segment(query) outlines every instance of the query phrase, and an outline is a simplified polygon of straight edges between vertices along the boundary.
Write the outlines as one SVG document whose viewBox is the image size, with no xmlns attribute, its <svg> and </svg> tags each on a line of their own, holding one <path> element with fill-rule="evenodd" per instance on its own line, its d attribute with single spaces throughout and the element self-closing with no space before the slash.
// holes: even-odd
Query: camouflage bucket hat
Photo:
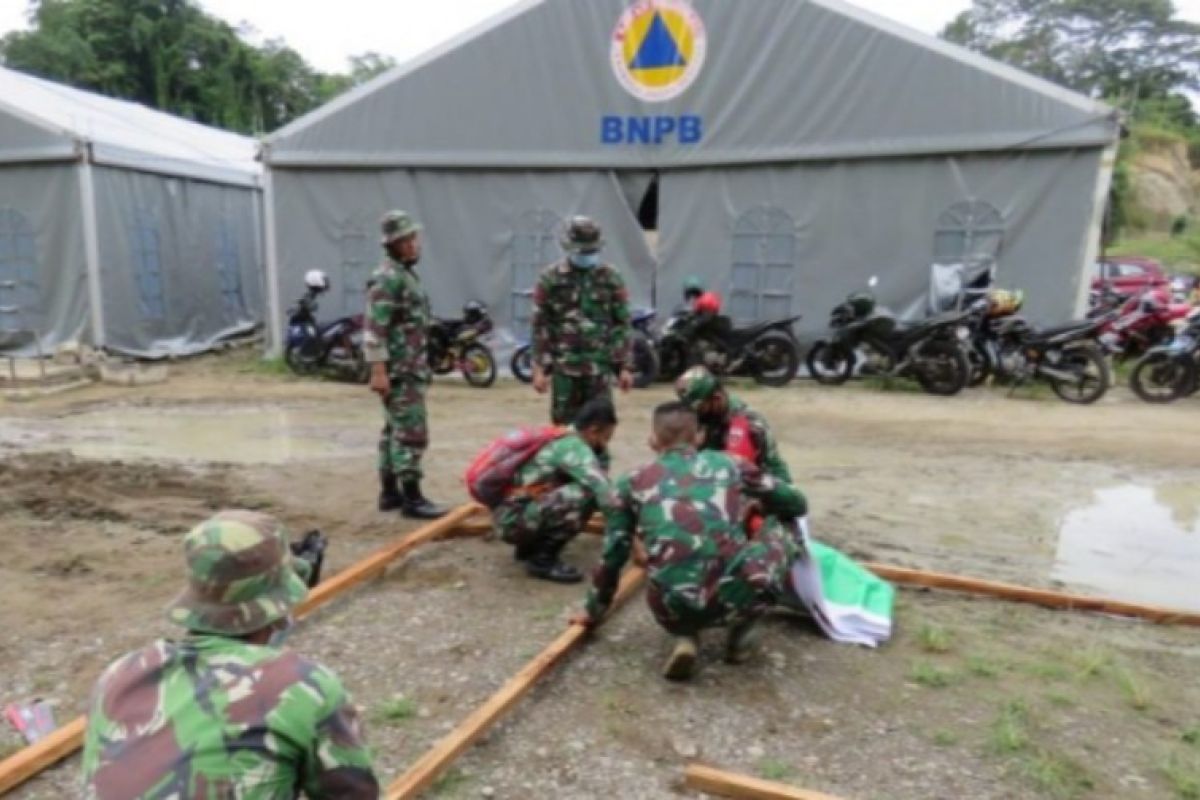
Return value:
<svg viewBox="0 0 1200 800">
<path fill-rule="evenodd" d="M 286 532 L 278 521 L 269 515 L 247 511 L 223 511 L 192 529 L 185 538 L 185 555 L 189 572 L 188 586 L 168 608 L 167 617 L 172 622 L 196 632 L 240 636 L 259 630 L 288 615 L 307 595 L 307 588 L 297 569 Z"/>
<path fill-rule="evenodd" d="M 386 213 L 381 220 L 382 243 L 386 245 L 405 238 L 421 231 L 423 227 L 415 222 L 406 211 L 399 210 L 393 210 Z"/>
<path fill-rule="evenodd" d="M 588 253 L 597 252 L 603 248 L 604 241 L 601 229 L 595 221 L 584 215 L 571 218 L 561 242 L 563 249 L 569 253 Z"/>
<path fill-rule="evenodd" d="M 690 405 L 701 403 L 710 398 L 720 387 L 720 382 L 706 367 L 696 366 L 689 369 L 678 378 L 675 385 L 677 394 L 681 401 Z"/>
</svg>

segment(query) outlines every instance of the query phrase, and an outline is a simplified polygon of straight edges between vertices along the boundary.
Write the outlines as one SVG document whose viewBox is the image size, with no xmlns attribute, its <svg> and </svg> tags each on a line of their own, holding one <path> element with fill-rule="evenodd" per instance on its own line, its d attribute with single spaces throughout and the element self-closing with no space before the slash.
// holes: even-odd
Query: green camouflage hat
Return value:
<svg viewBox="0 0 1200 800">
<path fill-rule="evenodd" d="M 188 586 L 168 608 L 167 619 L 192 631 L 232 636 L 240 636 L 259 630 L 288 615 L 307 595 L 307 588 L 297 571 L 286 532 L 280 523 L 269 515 L 248 511 L 235 510 L 221 512 L 192 529 L 185 538 L 185 552 L 189 575 Z"/>
<path fill-rule="evenodd" d="M 590 217 L 579 215 L 570 219 L 561 242 L 563 249 L 569 253 L 588 253 L 597 252 L 603 248 L 604 242 L 601 227 Z"/>
<path fill-rule="evenodd" d="M 382 243 L 386 245 L 405 238 L 421 231 L 423 228 L 412 219 L 408 213 L 402 210 L 393 210 L 386 213 L 381 220 Z"/>
<path fill-rule="evenodd" d="M 675 385 L 676 391 L 681 401 L 693 406 L 707 400 L 719 389 L 721 385 L 717 377 L 704 366 L 696 366 L 689 369 L 678 378 Z"/>
</svg>

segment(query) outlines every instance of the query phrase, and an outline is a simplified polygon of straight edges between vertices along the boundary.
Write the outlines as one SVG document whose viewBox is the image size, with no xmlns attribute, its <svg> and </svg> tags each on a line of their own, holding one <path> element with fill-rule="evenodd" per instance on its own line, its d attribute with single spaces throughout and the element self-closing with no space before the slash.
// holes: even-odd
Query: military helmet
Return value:
<svg viewBox="0 0 1200 800">
<path fill-rule="evenodd" d="M 387 245 L 408 237 L 422 230 L 422 226 L 416 223 L 407 212 L 400 210 L 393 210 L 385 213 L 381 220 L 382 244 Z"/>
<path fill-rule="evenodd" d="M 576 253 L 591 253 L 599 251 L 604 244 L 601 228 L 594 220 L 586 216 L 574 216 L 569 220 L 566 231 L 561 243 L 565 251 Z"/>
<path fill-rule="evenodd" d="M 276 519 L 266 514 L 241 510 L 227 510 L 219 513 L 192 529 L 184 539 L 189 585 L 168 608 L 167 619 L 192 631 L 230 636 L 242 636 L 262 629 L 287 616 L 307 595 L 307 587 L 302 577 L 303 569 L 291 552 L 286 531 Z"/>
<path fill-rule="evenodd" d="M 676 392 L 681 401 L 693 407 L 706 401 L 716 393 L 721 387 L 720 381 L 709 369 L 703 366 L 696 366 L 689 369 L 678 378 L 675 385 Z"/>
</svg>

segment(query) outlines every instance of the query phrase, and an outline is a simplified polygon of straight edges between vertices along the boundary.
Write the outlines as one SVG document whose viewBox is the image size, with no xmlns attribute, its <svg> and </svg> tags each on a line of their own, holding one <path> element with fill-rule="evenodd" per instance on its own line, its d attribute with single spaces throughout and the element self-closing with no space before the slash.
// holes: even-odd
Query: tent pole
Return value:
<svg viewBox="0 0 1200 800">
<path fill-rule="evenodd" d="M 1081 318 L 1086 314 L 1091 283 L 1091 267 L 1100 257 L 1105 227 L 1105 220 L 1118 153 L 1118 142 L 1114 141 L 1103 150 L 1093 198 L 1093 208 L 1082 254 L 1083 261 L 1078 270 L 1079 286 L 1074 309 L 1074 317 Z"/>
<path fill-rule="evenodd" d="M 91 150 L 91 146 L 85 144 L 79 164 L 79 171 L 81 194 L 81 207 L 91 324 L 92 343 L 95 348 L 102 349 L 106 344 L 106 335 L 99 249 L 97 212 Z"/>
<path fill-rule="evenodd" d="M 264 206 L 267 306 L 266 356 L 274 358 L 280 357 L 284 351 L 281 335 L 283 324 L 280 296 L 280 284 L 278 254 L 278 236 L 275 207 L 274 175 L 270 162 L 265 159 L 263 202 Z"/>
</svg>

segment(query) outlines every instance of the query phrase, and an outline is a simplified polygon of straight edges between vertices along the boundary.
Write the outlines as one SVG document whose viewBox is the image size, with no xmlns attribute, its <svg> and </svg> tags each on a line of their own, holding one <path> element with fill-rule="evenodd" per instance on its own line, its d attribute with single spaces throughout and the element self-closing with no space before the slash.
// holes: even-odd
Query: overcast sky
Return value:
<svg viewBox="0 0 1200 800">
<path fill-rule="evenodd" d="M 373 50 L 404 61 L 512 4 L 512 0 L 342 0 L 331 3 L 302 3 L 295 0 L 200 0 L 202 7 L 234 24 L 246 22 L 258 31 L 257 39 L 282 37 L 320 71 L 339 72 L 347 70 L 347 56 Z M 959 12 L 969 6 L 969 0 L 856 0 L 856 4 L 900 21 L 925 32 L 936 33 Z M 26 27 L 27 0 L 0 0 L 0 32 Z M 1185 18 L 1200 22 L 1200 0 L 1176 0 L 1176 6 Z"/>
</svg>

